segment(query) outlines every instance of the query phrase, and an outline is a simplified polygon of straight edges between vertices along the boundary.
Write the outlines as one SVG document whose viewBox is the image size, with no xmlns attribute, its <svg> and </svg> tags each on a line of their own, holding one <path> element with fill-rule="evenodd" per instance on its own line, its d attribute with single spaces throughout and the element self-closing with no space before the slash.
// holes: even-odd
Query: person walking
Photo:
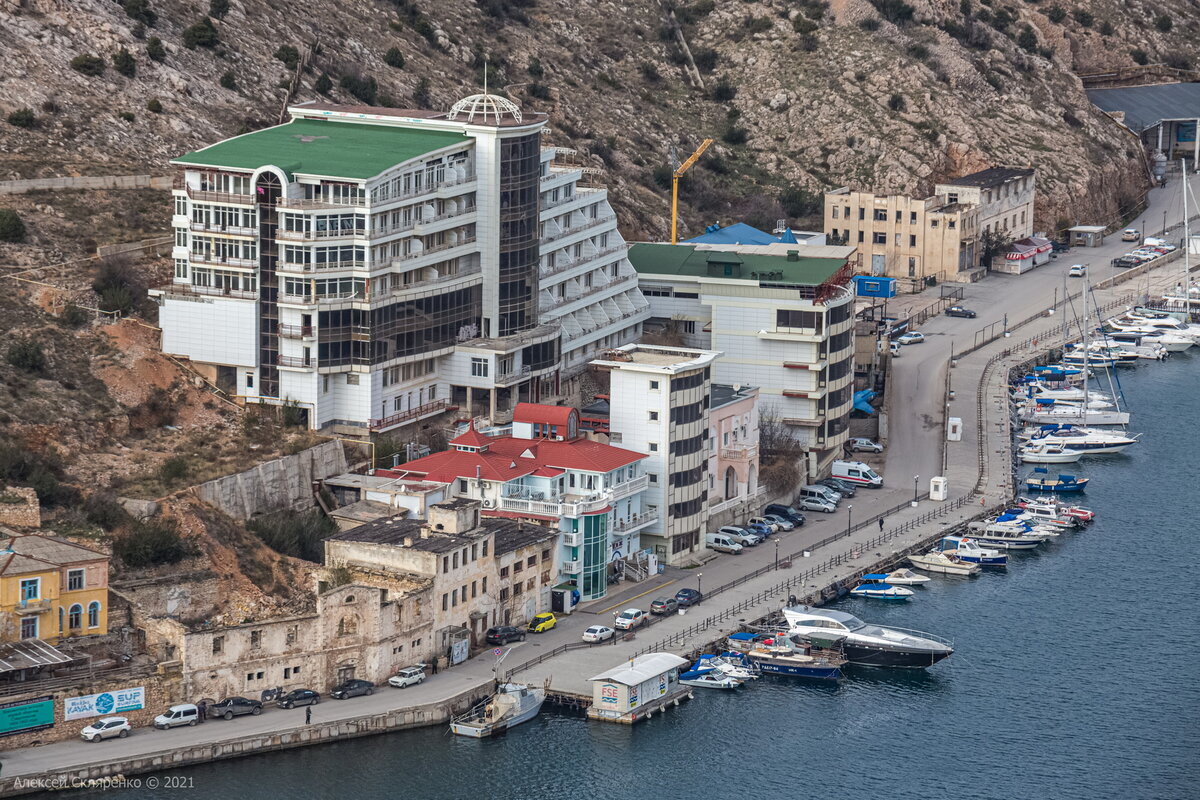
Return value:
<svg viewBox="0 0 1200 800">
<path fill-rule="evenodd" d="M 307 724 L 311 724 L 312 714 L 312 709 L 311 705 L 307 707 L 306 706 L 305 723 Z"/>
<path fill-rule="evenodd" d="M 207 704 L 205 701 L 201 700 L 198 705 L 198 715 L 200 723 L 205 723 L 207 716 Z"/>
<path fill-rule="evenodd" d="M 432 662 L 431 667 L 431 674 L 436 675 L 438 671 L 438 659 L 435 657 Z"/>
<path fill-rule="evenodd" d="M 881 533 L 883 532 L 885 523 L 884 524 L 884 520 L 881 516 L 878 521 L 879 529 Z"/>
</svg>

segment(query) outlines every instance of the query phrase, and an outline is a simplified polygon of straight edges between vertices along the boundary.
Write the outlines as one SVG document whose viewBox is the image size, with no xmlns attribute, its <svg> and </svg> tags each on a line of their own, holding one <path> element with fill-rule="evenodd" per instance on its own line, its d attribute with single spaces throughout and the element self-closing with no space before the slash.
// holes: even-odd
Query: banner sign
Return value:
<svg viewBox="0 0 1200 800">
<path fill-rule="evenodd" d="M 37 698 L 0 703 L 0 737 L 31 731 L 51 728 L 54 724 L 54 703 L 51 696 L 43 696 Z"/>
<path fill-rule="evenodd" d="M 144 708 L 145 698 L 144 686 L 129 689 L 72 698 L 64 698 L 64 720 L 70 720 L 128 712 Z"/>
</svg>

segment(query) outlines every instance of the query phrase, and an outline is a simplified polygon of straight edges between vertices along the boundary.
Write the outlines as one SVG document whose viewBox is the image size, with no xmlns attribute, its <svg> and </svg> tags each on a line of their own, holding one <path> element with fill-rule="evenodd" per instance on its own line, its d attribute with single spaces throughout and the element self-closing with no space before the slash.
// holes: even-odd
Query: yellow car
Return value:
<svg viewBox="0 0 1200 800">
<path fill-rule="evenodd" d="M 529 623 L 527 629 L 531 633 L 541 633 L 550 630 L 556 626 L 557 620 L 554 614 L 550 613 L 541 613 L 532 618 Z"/>
</svg>

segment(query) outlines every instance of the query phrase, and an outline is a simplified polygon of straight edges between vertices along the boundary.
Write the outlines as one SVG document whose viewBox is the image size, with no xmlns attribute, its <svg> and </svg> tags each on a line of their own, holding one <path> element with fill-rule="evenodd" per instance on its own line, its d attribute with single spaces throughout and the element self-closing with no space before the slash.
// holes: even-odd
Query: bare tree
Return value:
<svg viewBox="0 0 1200 800">
<path fill-rule="evenodd" d="M 801 444 L 794 438 L 788 425 L 782 421 L 775 409 L 760 411 L 759 424 L 760 449 L 764 455 L 783 455 L 793 458 L 798 457 L 803 451 Z"/>
</svg>

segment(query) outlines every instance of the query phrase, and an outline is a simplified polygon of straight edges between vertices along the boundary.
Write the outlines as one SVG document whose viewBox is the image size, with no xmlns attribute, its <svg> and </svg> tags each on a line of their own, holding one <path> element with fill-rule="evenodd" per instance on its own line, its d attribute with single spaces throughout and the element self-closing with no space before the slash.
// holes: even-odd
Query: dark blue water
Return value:
<svg viewBox="0 0 1200 800">
<path fill-rule="evenodd" d="M 1093 526 L 1013 558 L 1009 569 L 970 579 L 938 577 L 906 605 L 848 599 L 839 606 L 871 621 L 924 629 L 955 639 L 956 655 L 926 672 L 856 670 L 836 687 L 765 677 L 739 693 L 697 692 L 697 699 L 633 729 L 551 712 L 493 742 L 450 737 L 442 728 L 393 734 L 219 763 L 170 773 L 194 779 L 188 798 L 517 798 L 608 797 L 665 800 L 676 798 L 910 798 L 1187 800 L 1200 797 L 1200 584 L 1195 580 L 1200 559 L 1200 435 L 1193 410 L 1200 383 L 1200 358 L 1176 357 L 1164 365 L 1147 364 L 1121 373 L 1143 443 L 1126 454 L 1086 460 L 1079 471 L 1093 479 L 1083 503 L 1101 513 Z M 182 790 L 97 793 L 105 798 L 179 798 Z"/>
</svg>

